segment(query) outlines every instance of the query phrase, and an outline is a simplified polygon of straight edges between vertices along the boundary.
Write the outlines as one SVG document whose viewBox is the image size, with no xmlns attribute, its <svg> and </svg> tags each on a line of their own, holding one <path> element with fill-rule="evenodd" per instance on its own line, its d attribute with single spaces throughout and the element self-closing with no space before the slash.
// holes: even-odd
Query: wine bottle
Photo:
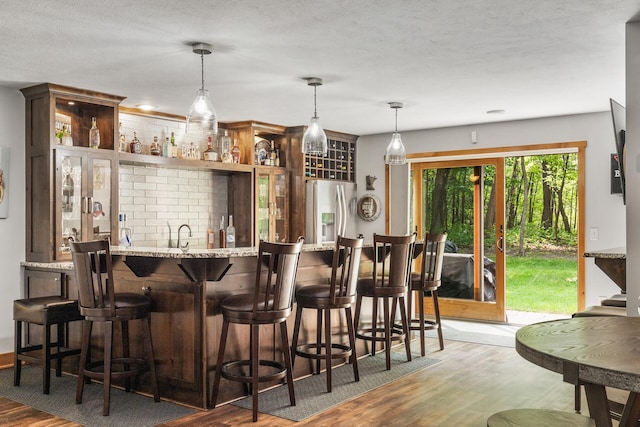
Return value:
<svg viewBox="0 0 640 427">
<path fill-rule="evenodd" d="M 63 182 L 62 189 L 62 211 L 65 213 L 71 213 L 73 210 L 74 183 L 70 173 L 69 172 L 66 176 Z"/>
<path fill-rule="evenodd" d="M 235 228 L 233 224 L 233 216 L 229 214 L 229 224 L 226 230 L 226 242 L 227 242 L 226 246 L 229 248 L 235 248 L 235 243 L 236 245 L 235 238 Z"/>
<path fill-rule="evenodd" d="M 206 151 L 203 154 L 203 156 L 204 160 L 211 161 L 216 161 L 217 159 L 217 153 L 213 148 L 212 136 L 208 136 L 207 147 Z"/>
<path fill-rule="evenodd" d="M 92 125 L 89 132 L 89 145 L 90 147 L 95 149 L 99 148 L 100 144 L 100 134 L 96 121 L 96 117 L 92 117 Z"/>
<path fill-rule="evenodd" d="M 219 233 L 220 243 L 220 248 L 225 248 L 226 246 L 226 241 L 224 223 L 224 216 L 221 217 Z"/>
</svg>

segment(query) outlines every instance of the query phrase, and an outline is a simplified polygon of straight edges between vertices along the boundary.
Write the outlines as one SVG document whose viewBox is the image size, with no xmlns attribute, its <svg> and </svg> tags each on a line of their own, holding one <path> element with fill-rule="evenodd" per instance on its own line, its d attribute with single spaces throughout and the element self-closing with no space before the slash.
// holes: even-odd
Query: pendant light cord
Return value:
<svg viewBox="0 0 640 427">
<path fill-rule="evenodd" d="M 398 108 L 395 108 L 395 133 L 399 132 L 398 131 Z"/>
<path fill-rule="evenodd" d="M 201 52 L 201 75 L 202 91 L 204 92 L 204 54 L 205 53 Z"/>
<path fill-rule="evenodd" d="M 314 85 L 314 118 L 317 118 L 317 85 Z"/>
</svg>

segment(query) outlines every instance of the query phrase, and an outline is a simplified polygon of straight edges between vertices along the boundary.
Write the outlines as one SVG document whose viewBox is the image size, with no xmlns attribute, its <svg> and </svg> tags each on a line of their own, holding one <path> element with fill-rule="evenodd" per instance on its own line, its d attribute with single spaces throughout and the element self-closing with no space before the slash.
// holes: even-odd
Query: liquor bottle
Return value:
<svg viewBox="0 0 640 427">
<path fill-rule="evenodd" d="M 62 130 L 63 135 L 61 139 L 62 143 L 62 145 L 67 146 L 73 146 L 73 140 L 68 127 L 64 124 Z"/>
<path fill-rule="evenodd" d="M 276 150 L 274 141 L 272 139 L 271 143 L 270 160 L 271 160 L 270 163 L 272 166 L 277 166 L 276 163 L 276 158 L 277 158 L 276 154 Z"/>
<path fill-rule="evenodd" d="M 156 156 L 162 155 L 161 154 L 161 147 L 159 143 L 158 138 L 157 136 L 154 136 L 153 141 L 150 147 L 150 154 Z"/>
<path fill-rule="evenodd" d="M 233 216 L 229 214 L 229 225 L 226 230 L 226 246 L 229 248 L 235 248 L 235 228 L 233 224 Z"/>
<path fill-rule="evenodd" d="M 132 153 L 141 154 L 142 150 L 142 145 L 137 136 L 136 132 L 134 130 L 134 136 L 132 141 L 130 145 L 130 152 Z"/>
<path fill-rule="evenodd" d="M 126 138 L 124 133 L 123 132 L 122 128 L 122 124 L 120 121 L 119 126 L 119 144 L 118 148 L 120 152 L 126 152 Z"/>
<path fill-rule="evenodd" d="M 219 236 L 220 244 L 220 248 L 225 248 L 226 246 L 226 240 L 224 224 L 224 216 L 222 216 L 220 222 Z"/>
<path fill-rule="evenodd" d="M 211 223 L 211 216 L 209 216 L 209 222 L 207 230 L 207 249 L 213 249 L 215 241 L 214 242 L 215 237 Z"/>
<path fill-rule="evenodd" d="M 162 156 L 165 157 L 169 157 L 171 156 L 170 151 L 170 146 L 169 137 L 166 137 L 164 142 L 162 146 Z"/>
<path fill-rule="evenodd" d="M 224 162 L 226 156 L 230 161 L 232 159 L 226 155 L 228 154 L 232 154 L 230 153 L 231 149 L 231 139 L 228 134 L 228 132 L 225 128 L 224 133 L 225 134 L 221 136 L 219 140 L 219 150 L 221 158 Z"/>
<path fill-rule="evenodd" d="M 212 137 L 208 135 L 207 148 L 203 154 L 203 156 L 204 160 L 211 161 L 216 161 L 217 159 L 217 153 L 213 148 Z"/>
<path fill-rule="evenodd" d="M 179 153 L 177 144 L 176 144 L 174 132 L 171 132 L 170 145 L 171 143 L 171 157 L 174 158 L 178 158 L 178 153 Z"/>
<path fill-rule="evenodd" d="M 240 163 L 241 151 L 239 147 L 234 140 L 233 146 L 232 146 L 231 150 L 232 162 L 238 164 Z"/>
<path fill-rule="evenodd" d="M 95 149 L 99 148 L 100 144 L 100 134 L 96 121 L 96 117 L 92 117 L 92 124 L 91 128 L 89 132 L 89 145 L 90 147 Z"/>
</svg>

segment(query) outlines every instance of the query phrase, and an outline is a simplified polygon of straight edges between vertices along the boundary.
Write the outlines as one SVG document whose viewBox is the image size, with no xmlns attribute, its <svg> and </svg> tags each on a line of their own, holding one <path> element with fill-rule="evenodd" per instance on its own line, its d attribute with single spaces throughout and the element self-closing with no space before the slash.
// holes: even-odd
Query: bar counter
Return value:
<svg viewBox="0 0 640 427">
<path fill-rule="evenodd" d="M 135 292 L 148 294 L 153 300 L 151 324 L 156 364 L 161 397 L 202 409 L 207 409 L 222 324 L 219 308 L 220 301 L 227 296 L 250 291 L 254 286 L 257 248 L 196 249 L 154 248 L 112 246 L 114 280 L 117 292 Z M 297 281 L 300 286 L 313 281 L 330 280 L 333 246 L 304 245 L 300 258 Z M 248 358 L 249 328 L 232 328 L 225 358 L 227 360 Z M 25 272 L 34 270 L 66 272 L 69 296 L 77 294 L 72 262 L 52 263 L 24 262 Z M 241 384 L 223 381 L 218 402 L 230 401 L 245 394 Z M 261 351 L 277 352 L 275 328 L 266 328 L 261 334 Z M 315 315 L 304 319 L 300 335 L 302 341 L 315 336 Z M 80 345 L 80 322 L 74 322 L 69 329 L 69 346 Z M 311 363 L 299 359 L 293 374 L 297 377 L 311 373 Z M 146 373 L 140 380 L 139 392 L 150 392 Z M 347 333 L 342 319 L 337 319 L 333 333 Z M 371 271 L 369 259 L 362 257 L 361 274 Z M 129 328 L 132 338 L 141 332 L 134 321 Z M 100 359 L 102 351 L 100 345 L 92 350 L 92 358 Z M 143 350 L 135 346 L 143 341 L 134 339 L 132 354 Z M 115 326 L 114 343 L 120 342 L 119 326 Z M 292 335 L 293 314 L 287 324 Z M 95 330 L 98 341 L 102 331 Z M 120 348 L 116 347 L 113 354 L 119 354 Z"/>
<path fill-rule="evenodd" d="M 593 258 L 596 265 L 621 289 L 623 293 L 626 292 L 626 247 L 618 247 L 616 248 L 594 251 L 584 253 L 583 256 Z"/>
</svg>

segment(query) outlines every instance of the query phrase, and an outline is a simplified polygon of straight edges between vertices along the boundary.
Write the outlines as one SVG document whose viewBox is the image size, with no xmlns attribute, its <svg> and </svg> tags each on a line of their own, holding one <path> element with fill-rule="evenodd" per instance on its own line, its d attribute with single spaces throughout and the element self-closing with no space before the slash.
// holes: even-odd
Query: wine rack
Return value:
<svg viewBox="0 0 640 427">
<path fill-rule="evenodd" d="M 355 156 L 356 154 L 354 141 L 344 141 L 330 138 L 328 141 L 328 151 L 326 155 L 321 156 L 305 154 L 305 179 L 320 179 L 346 181 L 355 182 Z"/>
</svg>

